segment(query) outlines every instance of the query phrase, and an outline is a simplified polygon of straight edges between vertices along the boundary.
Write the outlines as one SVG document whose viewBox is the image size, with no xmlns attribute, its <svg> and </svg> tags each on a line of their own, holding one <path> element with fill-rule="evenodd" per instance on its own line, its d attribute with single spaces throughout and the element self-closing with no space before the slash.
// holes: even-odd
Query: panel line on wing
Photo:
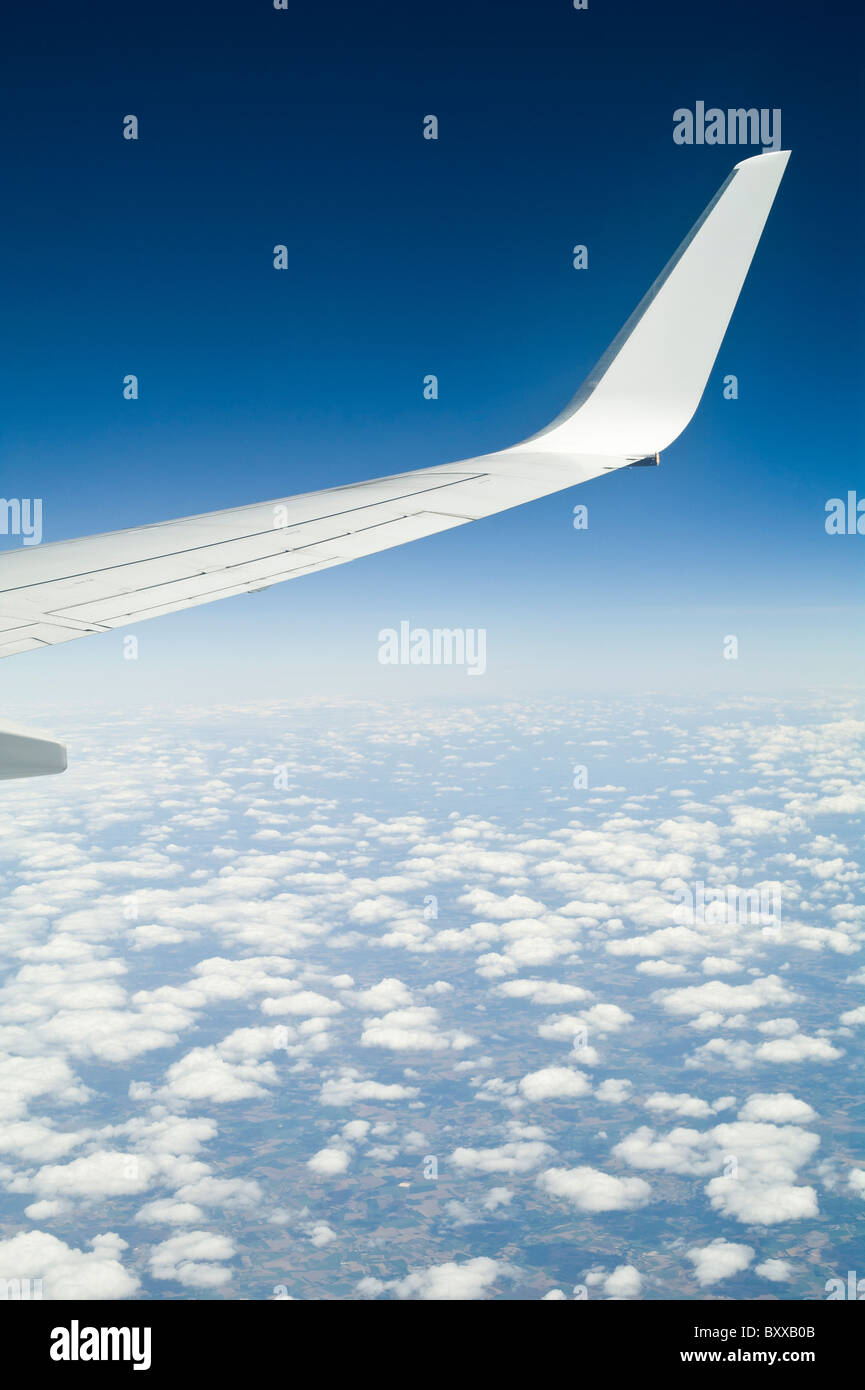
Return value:
<svg viewBox="0 0 865 1390">
<path fill-rule="evenodd" d="M 391 505 L 432 492 L 437 492 L 462 483 L 479 481 L 487 477 L 486 473 L 456 475 L 446 483 L 441 483 L 429 488 L 420 488 L 408 493 L 403 493 L 395 497 L 366 503 L 359 507 L 347 508 L 340 512 L 326 513 L 319 517 L 307 518 L 300 522 L 290 523 L 283 527 L 251 532 L 235 537 L 206 542 L 200 545 L 183 547 L 179 550 L 163 552 L 152 556 L 139 557 L 133 560 L 87 570 L 55 576 L 0 590 L 0 595 L 8 594 L 97 575 L 106 575 L 114 571 L 157 560 L 166 560 L 209 549 L 217 545 L 245 542 L 273 533 L 281 534 L 307 526 L 381 506 Z M 278 500 L 270 504 L 254 504 L 276 506 L 281 504 Z M 154 523 L 154 525 L 171 525 L 176 523 Z M 57 542 L 58 545 L 71 544 L 76 542 Z M 122 533 L 106 533 L 106 535 L 123 535 Z M 191 522 L 199 518 L 186 518 Z M 355 533 L 346 531 L 343 535 Z M 298 501 L 294 498 L 286 500 Z"/>
</svg>

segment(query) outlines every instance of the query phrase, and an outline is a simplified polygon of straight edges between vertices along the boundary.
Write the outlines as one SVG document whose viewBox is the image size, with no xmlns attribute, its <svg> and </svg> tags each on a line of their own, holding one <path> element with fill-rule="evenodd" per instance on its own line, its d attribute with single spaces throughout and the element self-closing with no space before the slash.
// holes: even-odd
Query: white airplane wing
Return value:
<svg viewBox="0 0 865 1390">
<path fill-rule="evenodd" d="M 139 622 L 217 599 L 251 592 L 457 526 L 572 486 L 610 470 L 654 459 L 680 434 L 696 411 L 787 163 L 788 152 L 768 152 L 737 164 L 616 338 L 566 408 L 543 430 L 511 448 L 454 463 L 247 506 L 0 554 L 0 658 Z"/>
</svg>

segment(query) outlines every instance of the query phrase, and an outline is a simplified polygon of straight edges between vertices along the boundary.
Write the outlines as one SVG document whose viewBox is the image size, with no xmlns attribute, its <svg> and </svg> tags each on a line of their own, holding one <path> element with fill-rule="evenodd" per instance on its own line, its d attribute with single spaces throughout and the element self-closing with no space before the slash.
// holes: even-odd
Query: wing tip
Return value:
<svg viewBox="0 0 865 1390">
<path fill-rule="evenodd" d="M 768 163 L 780 164 L 782 173 L 791 155 L 791 150 L 767 150 L 755 155 L 750 156 L 740 161 L 734 166 L 734 170 L 739 170 L 749 166 L 753 166 L 761 163 L 765 166 Z"/>
<path fill-rule="evenodd" d="M 66 746 L 51 735 L 15 724 L 1 723 L 0 728 L 0 781 L 64 773 L 68 765 Z"/>
</svg>

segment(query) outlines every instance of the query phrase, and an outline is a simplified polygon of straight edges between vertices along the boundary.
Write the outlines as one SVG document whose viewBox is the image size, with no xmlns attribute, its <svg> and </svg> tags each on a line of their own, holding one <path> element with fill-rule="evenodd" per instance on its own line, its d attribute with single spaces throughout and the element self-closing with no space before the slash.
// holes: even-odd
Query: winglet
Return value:
<svg viewBox="0 0 865 1390">
<path fill-rule="evenodd" d="M 668 447 L 690 421 L 700 401 L 789 158 L 789 150 L 759 154 L 738 163 L 569 404 L 547 427 L 531 438 L 532 449 L 558 454 L 601 454 L 630 459 L 650 457 Z"/>
</svg>

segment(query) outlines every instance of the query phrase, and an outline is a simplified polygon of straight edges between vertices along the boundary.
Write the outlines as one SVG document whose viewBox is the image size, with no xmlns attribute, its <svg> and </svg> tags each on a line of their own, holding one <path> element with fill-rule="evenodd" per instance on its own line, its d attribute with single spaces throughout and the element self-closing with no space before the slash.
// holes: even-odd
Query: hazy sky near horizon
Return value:
<svg viewBox="0 0 865 1390">
<path fill-rule="evenodd" d="M 35 706 L 61 689 L 73 700 L 165 701 L 367 693 L 413 699 L 444 693 L 479 700 L 511 691 L 718 690 L 721 694 L 855 683 L 861 676 L 861 537 L 825 534 L 826 500 L 862 490 L 862 138 L 858 113 L 863 21 L 845 8 L 766 3 L 757 9 L 735 0 L 715 16 L 667 4 L 458 5 L 283 13 L 265 5 L 149 6 L 143 15 L 96 4 L 82 16 L 53 3 L 15 19 L 1 101 L 8 130 L 2 448 L 2 494 L 43 499 L 45 542 L 332 486 L 470 456 L 518 440 L 547 422 L 571 395 L 734 164 L 759 147 L 675 145 L 673 111 L 696 104 L 777 109 L 791 161 L 699 412 L 656 470 L 628 470 L 485 521 L 247 597 L 139 625 L 139 660 L 124 661 L 122 631 L 3 662 L 3 708 Z M 378 664 L 378 632 L 406 620 L 416 625 L 485 629 L 487 673 Z M 140 139 L 122 139 L 122 116 L 139 115 Z M 421 138 L 425 114 L 439 116 L 439 140 Z M 289 246 L 289 270 L 273 270 L 272 247 Z M 122 399 L 125 374 L 139 376 L 139 400 Z M 571 247 L 588 246 L 588 270 L 573 269 Z M 588 506 L 588 530 L 572 528 L 575 503 Z M 422 398 L 427 373 L 439 377 L 439 400 Z M 739 399 L 722 398 L 726 374 L 738 376 Z M 723 659 L 724 638 L 738 637 L 738 660 Z"/>
</svg>

